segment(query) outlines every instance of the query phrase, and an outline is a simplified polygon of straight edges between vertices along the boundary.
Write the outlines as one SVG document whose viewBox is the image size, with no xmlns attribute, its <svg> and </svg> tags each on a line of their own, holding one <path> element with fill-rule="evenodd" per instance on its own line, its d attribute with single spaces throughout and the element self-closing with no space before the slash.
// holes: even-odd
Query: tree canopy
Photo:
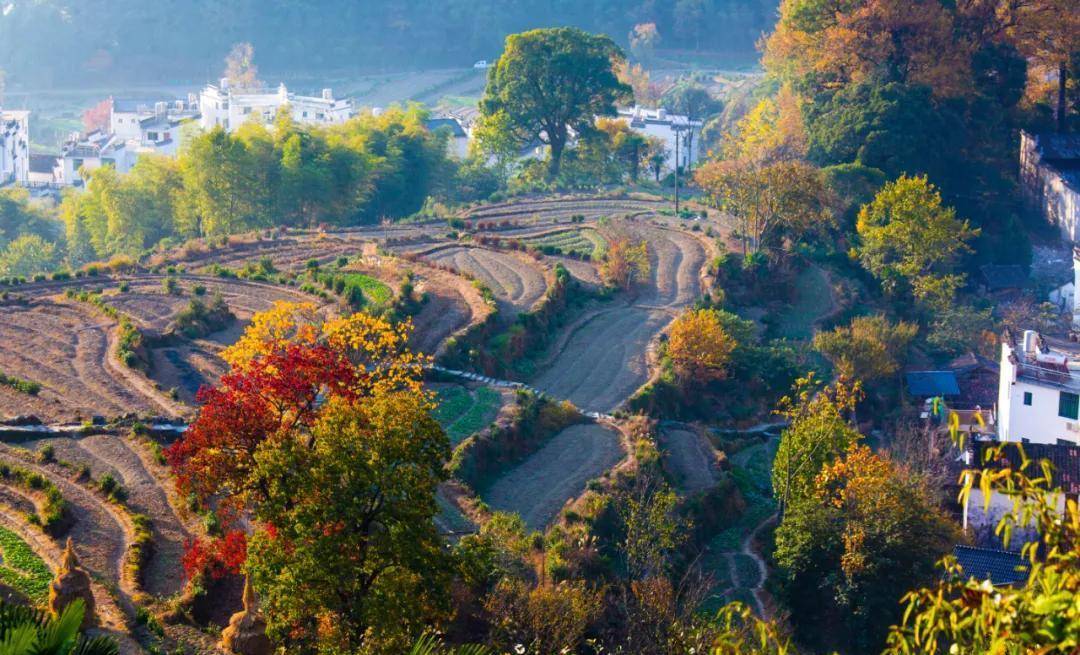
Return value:
<svg viewBox="0 0 1080 655">
<path fill-rule="evenodd" d="M 633 98 L 631 88 L 618 80 L 613 67 L 626 58 L 609 37 L 589 34 L 574 28 L 551 28 L 533 30 L 507 37 L 503 54 L 489 73 L 488 82 L 480 107 L 484 118 L 504 114 L 505 122 L 501 121 L 522 147 L 537 140 L 550 146 L 549 173 L 551 177 L 557 176 L 570 131 L 582 134 L 591 131 L 596 116 L 615 115 L 615 103 Z"/>
</svg>

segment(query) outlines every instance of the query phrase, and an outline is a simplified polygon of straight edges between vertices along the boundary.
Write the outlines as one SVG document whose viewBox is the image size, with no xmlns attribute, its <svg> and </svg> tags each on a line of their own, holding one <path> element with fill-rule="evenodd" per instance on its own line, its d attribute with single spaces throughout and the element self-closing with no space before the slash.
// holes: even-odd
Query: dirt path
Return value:
<svg viewBox="0 0 1080 655">
<path fill-rule="evenodd" d="M 754 545 L 759 533 L 778 518 L 778 514 L 774 513 L 769 516 L 759 524 L 747 535 L 742 543 L 740 552 L 754 560 L 758 568 L 759 574 L 757 582 L 750 590 L 757 608 L 759 617 L 768 618 L 766 611 L 767 604 L 762 600 L 764 593 L 764 587 L 768 574 L 768 569 L 764 560 L 757 552 Z"/>
<path fill-rule="evenodd" d="M 581 494 L 588 482 L 619 462 L 625 456 L 619 434 L 607 427 L 591 423 L 571 426 L 550 439 L 544 446 L 495 482 L 482 496 L 492 509 L 519 513 L 529 529 L 543 529 L 558 513 L 567 502 Z"/>
</svg>

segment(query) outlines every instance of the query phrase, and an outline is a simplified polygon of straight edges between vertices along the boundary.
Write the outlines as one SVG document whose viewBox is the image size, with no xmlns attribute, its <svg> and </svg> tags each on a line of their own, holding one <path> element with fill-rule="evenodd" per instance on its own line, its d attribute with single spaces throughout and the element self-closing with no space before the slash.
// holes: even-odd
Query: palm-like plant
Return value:
<svg viewBox="0 0 1080 655">
<path fill-rule="evenodd" d="M 119 651 L 117 643 L 113 639 L 106 637 L 89 638 L 79 631 L 85 611 L 83 601 L 78 599 L 68 605 L 58 617 L 52 617 L 43 611 L 28 607 L 0 602 L 0 655 L 117 655 Z"/>
<path fill-rule="evenodd" d="M 492 655 L 492 651 L 486 647 L 481 645 L 473 644 L 461 646 L 455 648 L 446 646 L 439 638 L 429 633 L 420 637 L 410 650 L 408 655 Z"/>
</svg>

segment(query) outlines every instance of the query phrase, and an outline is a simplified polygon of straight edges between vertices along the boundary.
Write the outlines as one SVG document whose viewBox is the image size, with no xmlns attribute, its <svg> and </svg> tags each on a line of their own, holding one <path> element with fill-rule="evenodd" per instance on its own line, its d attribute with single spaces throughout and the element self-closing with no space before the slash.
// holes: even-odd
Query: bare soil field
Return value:
<svg viewBox="0 0 1080 655">
<path fill-rule="evenodd" d="M 58 460 L 89 467 L 94 478 L 98 479 L 105 474 L 112 474 L 129 493 L 128 504 L 136 511 L 150 517 L 153 524 L 154 551 L 144 570 L 144 589 L 150 594 L 163 597 L 174 594 L 182 588 L 184 576 L 181 563 L 184 541 L 191 536 L 170 504 L 165 492 L 154 477 L 149 473 L 139 457 L 125 438 L 114 435 L 94 435 L 90 436 L 52 437 L 24 443 L 25 448 L 36 450 L 44 444 L 52 445 Z"/>
<path fill-rule="evenodd" d="M 37 395 L 24 394 L 0 384 L 0 413 L 11 415 L 36 415 L 44 420 L 59 421 L 82 421 L 96 415 L 117 416 L 133 412 L 140 414 L 160 414 L 164 409 L 153 399 L 122 376 L 115 375 L 108 361 L 115 322 L 92 309 L 77 303 L 40 298 L 23 305 L 3 306 L 4 321 L 0 321 L 0 369 L 6 374 L 39 383 L 42 388 Z"/>
<path fill-rule="evenodd" d="M 661 430 L 658 441 L 660 449 L 665 458 L 665 465 L 676 479 L 679 492 L 691 494 L 710 488 L 718 482 L 716 462 L 716 454 L 709 442 L 699 434 L 692 430 L 673 427 Z"/>
<path fill-rule="evenodd" d="M 542 529 L 553 520 L 566 502 L 575 498 L 583 492 L 588 481 L 600 475 L 619 462 L 625 455 L 619 435 L 609 428 L 596 424 L 579 424 L 567 428 L 548 441 L 543 447 L 498 480 L 481 496 L 492 509 L 519 513 L 530 530 Z"/>
<path fill-rule="evenodd" d="M 544 367 L 542 372 L 531 384 L 555 397 L 569 400 L 582 410 L 608 412 L 616 408 L 638 388 L 648 380 L 649 374 L 646 350 L 650 340 L 664 328 L 672 318 L 664 311 L 630 306 L 621 306 L 596 312 L 572 327 L 568 337 L 556 346 L 558 350 L 556 356 Z"/>
<path fill-rule="evenodd" d="M 604 217 L 621 218 L 631 215 L 653 214 L 669 207 L 670 203 L 657 198 L 651 198 L 646 196 L 622 198 L 611 198 L 599 196 L 568 196 L 564 197 L 526 198 L 513 200 L 505 203 L 489 204 L 467 211 L 462 217 L 477 221 L 500 221 L 504 220 L 529 221 L 566 222 L 575 216 L 580 216 L 589 221 Z"/>
<path fill-rule="evenodd" d="M 509 316 L 530 310 L 546 291 L 546 281 L 541 265 L 525 256 L 481 248 L 461 246 L 452 246 L 426 254 L 425 259 L 470 275 L 490 289 Z"/>
<path fill-rule="evenodd" d="M 535 386 L 556 397 L 568 399 L 583 410 L 606 412 L 615 409 L 649 378 L 647 350 L 650 342 L 668 325 L 676 311 L 694 302 L 700 294 L 700 275 L 706 259 L 704 248 L 698 240 L 688 234 L 631 221 L 619 224 L 618 228 L 648 242 L 652 266 L 651 279 L 629 304 L 602 310 L 572 324 L 553 348 L 553 353 L 533 382 Z"/>
</svg>

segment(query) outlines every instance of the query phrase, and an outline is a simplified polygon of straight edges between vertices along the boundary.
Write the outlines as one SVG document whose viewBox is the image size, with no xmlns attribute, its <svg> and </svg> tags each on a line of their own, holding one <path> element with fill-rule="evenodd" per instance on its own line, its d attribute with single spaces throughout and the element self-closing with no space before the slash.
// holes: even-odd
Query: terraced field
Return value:
<svg viewBox="0 0 1080 655">
<path fill-rule="evenodd" d="M 531 309 L 546 291 L 546 281 L 540 265 L 524 256 L 482 248 L 462 246 L 452 246 L 426 254 L 424 259 L 469 275 L 490 289 L 504 310 L 511 316 Z"/>
<path fill-rule="evenodd" d="M 592 229 L 583 228 L 551 232 L 537 236 L 523 238 L 522 241 L 526 244 L 540 249 L 546 253 L 572 255 L 589 258 L 596 256 L 606 248 L 607 242 L 597 231 Z"/>
<path fill-rule="evenodd" d="M 641 198 L 611 198 L 590 196 L 533 198 L 519 199 L 510 202 L 486 205 L 466 212 L 464 217 L 477 221 L 493 221 L 512 220 L 522 222 L 566 222 L 575 217 L 583 217 L 587 220 L 594 220 L 600 218 L 615 218 L 656 213 L 669 207 L 668 203 L 653 199 Z"/>
<path fill-rule="evenodd" d="M 658 440 L 658 444 L 665 459 L 665 467 L 675 476 L 677 489 L 683 494 L 693 494 L 710 488 L 719 481 L 716 460 L 716 454 L 711 444 L 696 431 L 674 427 L 662 429 Z"/>
<path fill-rule="evenodd" d="M 583 409 L 604 412 L 612 411 L 649 379 L 647 348 L 650 342 L 665 328 L 678 310 L 691 304 L 700 295 L 700 275 L 706 259 L 705 249 L 698 240 L 682 232 L 631 222 L 619 225 L 635 238 L 647 240 L 652 268 L 650 280 L 632 301 L 592 313 L 572 324 L 554 348 L 554 355 L 541 367 L 542 371 L 533 381 L 534 386 L 556 397 L 567 398 Z"/>
<path fill-rule="evenodd" d="M 489 387 L 482 387 L 472 390 L 460 385 L 434 385 L 432 389 L 436 390 L 438 406 L 434 413 L 435 419 L 440 423 L 455 446 L 469 436 L 489 425 L 494 421 L 505 400 L 499 392 Z"/>
<path fill-rule="evenodd" d="M 597 424 L 579 424 L 567 428 L 548 441 L 543 447 L 504 475 L 482 494 L 483 499 L 492 509 L 519 513 L 529 529 L 541 529 L 551 522 L 566 503 L 582 493 L 588 481 L 602 474 L 622 460 L 625 454 L 618 434 L 611 429 Z"/>
<path fill-rule="evenodd" d="M 28 284 L 13 291 L 20 299 L 0 305 L 0 372 L 42 384 L 36 396 L 0 384 L 0 415 L 34 414 L 47 422 L 84 421 L 95 415 L 191 416 L 196 390 L 225 371 L 217 352 L 237 339 L 247 319 L 278 301 L 316 300 L 294 287 L 206 275 L 216 265 L 236 269 L 268 259 L 277 271 L 300 271 L 311 258 L 323 264 L 346 256 L 355 281 L 373 302 L 387 301 L 410 269 L 425 301 L 414 317 L 413 348 L 436 354 L 448 338 L 480 322 L 491 310 L 471 280 L 489 287 L 507 318 L 535 307 L 544 295 L 553 262 L 562 262 L 579 280 L 599 285 L 595 266 L 576 258 L 553 256 L 542 258 L 448 241 L 446 222 L 367 227 L 322 234 L 293 232 L 277 238 L 239 240 L 219 249 L 191 247 L 156 256 L 135 274 Z M 535 387 L 586 410 L 606 412 L 617 407 L 649 378 L 649 347 L 675 314 L 698 298 L 707 248 L 678 221 L 659 220 L 667 204 L 645 198 L 561 197 L 522 200 L 476 208 L 462 215 L 475 225 L 488 221 L 487 230 L 574 255 L 594 255 L 605 244 L 594 223 L 599 220 L 648 243 L 653 275 L 640 289 L 607 302 L 595 301 L 569 320 L 537 365 Z M 107 625 L 118 626 L 144 591 L 154 604 L 180 590 L 183 541 L 203 530 L 174 495 L 165 471 L 143 444 L 125 437 L 93 434 L 85 436 L 47 436 L 25 444 L 31 450 L 50 445 L 57 462 L 38 461 L 27 451 L 0 444 L 0 462 L 26 467 L 53 483 L 70 505 L 73 521 L 68 530 L 85 565 L 94 575 Z M 519 512 L 531 529 L 544 528 L 595 479 L 626 458 L 621 434 L 604 424 L 586 422 L 561 431 L 482 491 L 483 500 L 494 509 Z M 200 339 L 160 339 L 147 351 L 152 364 L 150 378 L 117 362 L 117 322 L 89 304 L 62 298 L 66 288 L 103 291 L 102 302 L 120 311 L 150 336 L 167 335 L 176 316 L 190 301 L 198 284 L 208 297 L 219 293 L 239 320 L 227 329 Z M 51 567 L 58 561 L 60 544 L 26 523 L 24 513 L 35 510 L 35 497 L 0 483 L 0 584 L 5 582 L 4 565 L 33 575 L 32 554 Z M 436 415 L 455 444 L 493 422 L 511 392 L 473 385 L 437 385 L 441 403 Z M 715 482 L 710 448 L 692 433 L 675 428 L 665 432 L 660 442 L 688 494 Z M 154 547 L 141 585 L 125 572 L 125 558 L 135 538 L 133 514 L 150 517 Z M 476 526 L 442 494 L 438 527 L 450 536 L 474 530 Z M 108 502 L 95 485 L 76 475 L 84 466 L 94 481 L 111 476 L 129 493 L 126 506 Z M 160 266 L 177 265 L 179 293 L 166 293 Z M 409 264 L 385 253 L 400 246 L 425 255 Z M 8 529 L 27 547 L 23 551 L 11 540 Z M 461 237 L 477 239 L 478 229 Z M 117 589 L 115 600 L 105 587 Z"/>
<path fill-rule="evenodd" d="M 21 393 L 7 386 L 0 385 L 0 408 L 4 413 L 14 415 L 33 415 L 59 421 L 81 421 L 96 415 L 117 416 L 129 413 L 150 414 L 166 413 L 169 408 L 161 404 L 151 391 L 139 385 L 132 372 L 124 370 L 110 353 L 115 346 L 115 322 L 91 308 L 75 302 L 41 298 L 22 304 L 10 304 L 0 308 L 5 319 L 0 322 L 0 370 L 9 375 L 39 383 L 42 389 L 35 395 Z"/>
</svg>

